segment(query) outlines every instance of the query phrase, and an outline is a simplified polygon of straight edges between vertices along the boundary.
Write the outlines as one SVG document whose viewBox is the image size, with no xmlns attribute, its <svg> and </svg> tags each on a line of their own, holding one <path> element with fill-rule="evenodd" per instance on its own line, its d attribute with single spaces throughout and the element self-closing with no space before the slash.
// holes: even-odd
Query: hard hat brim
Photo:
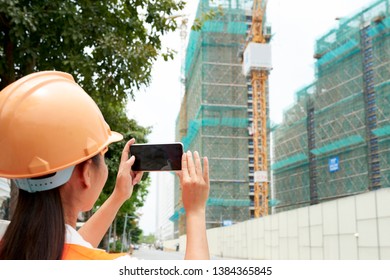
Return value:
<svg viewBox="0 0 390 280">
<path fill-rule="evenodd" d="M 109 138 L 109 143 L 107 144 L 115 143 L 113 142 L 118 142 L 122 140 L 123 140 L 123 135 L 117 132 L 113 131 L 111 131 L 111 136 Z"/>
</svg>

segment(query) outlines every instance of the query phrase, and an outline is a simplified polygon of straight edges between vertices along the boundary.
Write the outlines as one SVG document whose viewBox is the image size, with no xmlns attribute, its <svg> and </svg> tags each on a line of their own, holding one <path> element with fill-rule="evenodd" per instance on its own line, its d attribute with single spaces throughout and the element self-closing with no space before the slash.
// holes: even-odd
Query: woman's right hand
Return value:
<svg viewBox="0 0 390 280">
<path fill-rule="evenodd" d="M 131 170 L 132 165 L 134 164 L 135 158 L 134 156 L 129 157 L 130 146 L 135 143 L 135 139 L 133 138 L 127 142 L 122 152 L 121 159 L 118 171 L 115 188 L 113 194 L 114 195 L 124 201 L 131 197 L 133 190 L 134 185 L 138 184 L 142 178 L 143 172 L 135 172 Z"/>
</svg>

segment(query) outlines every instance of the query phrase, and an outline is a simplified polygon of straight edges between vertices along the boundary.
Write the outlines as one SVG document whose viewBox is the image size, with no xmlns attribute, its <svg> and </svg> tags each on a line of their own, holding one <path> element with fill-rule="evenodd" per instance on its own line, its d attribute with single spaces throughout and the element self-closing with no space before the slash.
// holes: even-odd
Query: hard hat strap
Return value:
<svg viewBox="0 0 390 280">
<path fill-rule="evenodd" d="M 60 186 L 64 184 L 69 180 L 72 175 L 75 166 L 71 166 L 63 170 L 57 171 L 54 175 L 49 177 L 36 179 L 32 178 L 14 179 L 15 183 L 16 183 L 17 187 L 21 189 L 31 193 L 50 190 Z"/>
</svg>

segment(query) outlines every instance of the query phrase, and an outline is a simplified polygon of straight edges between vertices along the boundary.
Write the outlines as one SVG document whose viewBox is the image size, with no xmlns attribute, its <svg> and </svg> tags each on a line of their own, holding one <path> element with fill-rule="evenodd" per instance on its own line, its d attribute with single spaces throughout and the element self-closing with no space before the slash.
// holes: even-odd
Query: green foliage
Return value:
<svg viewBox="0 0 390 280">
<path fill-rule="evenodd" d="M 219 16 L 223 16 L 224 14 L 223 9 L 221 5 L 219 5 L 217 9 L 211 9 L 202 13 L 200 16 L 194 19 L 194 22 L 191 28 L 194 31 L 200 31 L 203 25 L 206 21 L 214 19 Z"/>
<path fill-rule="evenodd" d="M 115 241 L 114 245 L 111 245 L 110 253 L 120 253 L 122 248 L 122 241 L 119 239 Z"/>
<path fill-rule="evenodd" d="M 141 243 L 152 244 L 154 244 L 156 240 L 155 236 L 152 234 L 150 234 L 146 236 L 142 235 L 141 238 Z"/>
<path fill-rule="evenodd" d="M 53 69 L 72 73 L 88 92 L 103 96 L 107 94 L 119 101 L 125 100 L 128 95 L 133 96 L 133 90 L 149 83 L 152 64 L 156 59 L 162 47 L 160 37 L 167 32 L 175 30 L 177 25 L 172 14 L 184 7 L 184 2 L 169 0 L 158 1 L 140 0 L 121 1 L 115 0 L 103 0 L 99 1 L 83 0 L 76 1 L 66 0 L 0 0 L 0 39 L 2 43 L 0 50 L 3 58 L 0 62 L 0 68 L 1 88 L 18 78 L 34 71 Z M 172 50 L 167 50 L 159 54 L 170 57 Z"/>
<path fill-rule="evenodd" d="M 138 143 L 146 142 L 151 129 L 139 126 L 134 120 L 127 119 L 126 104 L 129 98 L 134 99 L 134 92 L 150 83 L 152 66 L 160 54 L 166 61 L 174 56 L 174 50 L 162 50 L 161 36 L 170 31 L 174 31 L 177 27 L 174 14 L 184 8 L 184 2 L 171 0 L 102 0 L 96 1 L 84 0 L 0 0 L 0 90 L 20 77 L 36 71 L 49 70 L 63 71 L 72 74 L 75 79 L 97 103 L 112 130 L 122 133 L 127 141 L 134 136 Z M 109 167 L 109 177 L 104 191 L 98 201 L 97 205 L 101 204 L 108 196 L 114 187 L 117 169 L 124 142 L 110 146 L 107 156 L 107 163 Z M 142 207 L 146 195 L 149 182 L 148 174 L 145 174 L 142 182 L 136 186 L 132 198 L 121 208 L 120 213 L 133 213 L 137 207 Z"/>
<path fill-rule="evenodd" d="M 113 247 L 111 250 L 116 252 L 120 252 L 122 248 L 123 235 L 124 232 L 126 238 L 126 239 L 128 243 L 137 244 L 139 244 L 141 240 L 142 236 L 142 231 L 138 226 L 136 219 L 135 218 L 130 216 L 126 219 L 124 214 L 123 216 L 119 216 L 115 219 L 114 223 L 116 223 L 116 230 L 118 238 L 114 246 L 110 245 Z M 124 231 L 124 225 L 125 221 L 127 221 L 126 223 L 125 234 Z"/>
</svg>

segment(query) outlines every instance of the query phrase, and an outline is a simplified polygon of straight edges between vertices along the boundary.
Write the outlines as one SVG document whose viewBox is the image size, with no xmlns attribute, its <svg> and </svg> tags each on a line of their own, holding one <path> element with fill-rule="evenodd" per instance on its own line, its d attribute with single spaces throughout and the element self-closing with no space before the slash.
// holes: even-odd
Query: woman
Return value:
<svg viewBox="0 0 390 280">
<path fill-rule="evenodd" d="M 11 222 L 0 243 L 0 259 L 116 259 L 124 254 L 111 254 L 96 248 L 107 231 L 121 205 L 131 196 L 134 185 L 140 181 L 143 173 L 131 171 L 135 158 L 129 158 L 129 147 L 135 142 L 134 138 L 128 142 L 123 149 L 114 192 L 80 230 L 76 231 L 77 216 L 81 212 L 91 210 L 107 180 L 108 170 L 103 158 L 109 144 L 122 140 L 121 134 L 111 131 L 94 101 L 74 81 L 70 74 L 54 71 L 44 71 L 25 76 L 4 89 L 0 94 L 0 177 L 13 178 L 19 190 L 18 202 Z M 186 152 L 182 158 L 182 171 L 178 173 L 182 190 L 182 197 L 187 219 L 187 240 L 186 259 L 209 259 L 205 225 L 205 207 L 209 191 L 208 158 L 203 159 L 203 170 L 198 152 Z"/>
</svg>

